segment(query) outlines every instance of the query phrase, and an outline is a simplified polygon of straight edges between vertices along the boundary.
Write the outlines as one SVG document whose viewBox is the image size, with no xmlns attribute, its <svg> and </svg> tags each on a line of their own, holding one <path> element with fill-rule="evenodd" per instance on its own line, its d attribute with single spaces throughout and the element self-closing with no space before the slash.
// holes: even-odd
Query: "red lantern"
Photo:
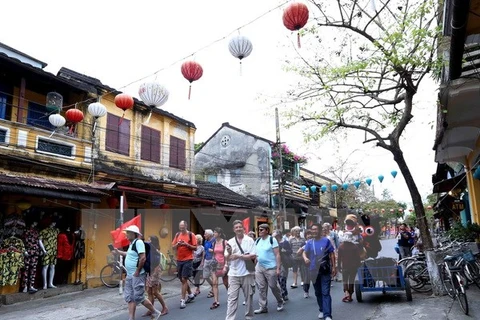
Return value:
<svg viewBox="0 0 480 320">
<path fill-rule="evenodd" d="M 161 204 L 160 206 L 160 209 L 170 209 L 170 205 L 163 203 L 165 204 Z"/>
<path fill-rule="evenodd" d="M 430 209 L 428 210 L 432 209 L 432 207 L 430 204 L 428 207 L 427 205 L 427 209 Z"/>
<path fill-rule="evenodd" d="M 308 21 L 309 15 L 309 11 L 306 5 L 302 3 L 293 3 L 287 7 L 284 12 L 283 17 L 283 23 L 286 28 L 292 31 L 297 31 L 305 26 Z M 301 48 L 300 39 L 300 34 L 297 32 L 297 37 L 298 47 Z"/>
<path fill-rule="evenodd" d="M 381 213 L 385 213 L 385 209 L 381 209 Z"/>
<path fill-rule="evenodd" d="M 119 108 L 123 110 L 123 114 L 121 120 L 119 121 L 119 125 L 122 123 L 125 113 L 126 110 L 133 108 L 134 104 L 134 100 L 133 97 L 125 93 L 122 93 L 115 96 L 114 101 L 115 105 Z"/>
<path fill-rule="evenodd" d="M 409 212 L 412 213 L 413 211 L 413 209 L 409 209 Z"/>
<path fill-rule="evenodd" d="M 190 99 L 191 91 L 191 83 L 194 81 L 198 80 L 202 77 L 203 73 L 203 69 L 200 64 L 194 61 L 187 61 L 182 64 L 181 69 L 182 74 L 190 83 L 189 90 L 188 99 Z"/>
<path fill-rule="evenodd" d="M 117 197 L 111 196 L 113 197 L 109 197 L 107 200 L 108 207 L 111 209 L 113 209 L 117 208 L 118 205 L 119 207 L 119 199 Z"/>
<path fill-rule="evenodd" d="M 75 124 L 80 122 L 84 119 L 84 115 L 83 112 L 77 109 L 70 109 L 66 111 L 65 116 L 67 120 L 73 123 L 70 128 L 69 133 L 72 134 L 74 130 L 75 126 Z"/>
</svg>

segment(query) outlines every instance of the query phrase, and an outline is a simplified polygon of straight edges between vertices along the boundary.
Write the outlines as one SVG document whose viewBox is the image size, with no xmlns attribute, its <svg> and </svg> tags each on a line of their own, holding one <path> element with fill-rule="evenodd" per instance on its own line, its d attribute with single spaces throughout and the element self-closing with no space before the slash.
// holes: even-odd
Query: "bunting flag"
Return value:
<svg viewBox="0 0 480 320">
<path fill-rule="evenodd" d="M 250 220 L 250 218 L 245 218 L 243 221 L 243 225 L 245 234 L 248 234 L 249 230 Z"/>
<path fill-rule="evenodd" d="M 122 231 L 129 226 L 134 225 L 136 225 L 140 230 L 141 228 L 141 215 L 139 215 L 121 225 L 120 227 L 110 232 L 112 237 L 113 245 L 116 248 L 122 248 L 128 246 L 130 243 L 126 236 L 125 232 Z"/>
</svg>

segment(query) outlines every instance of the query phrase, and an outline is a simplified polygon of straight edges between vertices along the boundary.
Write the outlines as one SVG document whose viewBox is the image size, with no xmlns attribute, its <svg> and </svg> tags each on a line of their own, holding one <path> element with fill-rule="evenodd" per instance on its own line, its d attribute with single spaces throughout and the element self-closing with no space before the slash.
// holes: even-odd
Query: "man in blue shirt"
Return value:
<svg viewBox="0 0 480 320">
<path fill-rule="evenodd" d="M 320 224 L 314 223 L 311 227 L 313 238 L 307 241 L 303 254 L 303 258 L 305 262 L 309 267 L 310 276 L 312 280 L 319 309 L 320 312 L 318 316 L 319 319 L 332 320 L 332 313 L 330 289 L 332 277 L 336 276 L 336 271 L 335 250 L 330 240 L 326 234 L 326 230 L 322 228 Z"/>
<path fill-rule="evenodd" d="M 259 304 L 260 308 L 254 311 L 255 314 L 266 313 L 268 312 L 267 297 L 268 288 L 270 288 L 277 301 L 277 311 L 282 311 L 284 308 L 284 302 L 278 282 L 278 277 L 281 272 L 281 263 L 280 252 L 277 240 L 270 235 L 269 234 L 270 229 L 268 224 L 261 224 L 258 229 L 259 231 L 259 238 L 257 238 L 256 242 L 257 263 L 255 271 L 255 278 L 259 291 Z"/>
<path fill-rule="evenodd" d="M 136 305 L 142 303 L 151 313 L 151 319 L 158 319 L 161 315 L 160 311 L 156 310 L 148 299 L 145 298 L 145 288 L 146 274 L 143 267 L 146 260 L 145 245 L 141 238 L 142 236 L 137 226 L 131 225 L 124 230 L 126 233 L 127 238 L 130 242 L 127 252 L 116 249 L 113 251 L 125 257 L 125 267 L 127 272 L 127 276 L 125 281 L 124 294 L 125 301 L 128 303 L 129 316 L 129 320 L 135 320 Z"/>
</svg>

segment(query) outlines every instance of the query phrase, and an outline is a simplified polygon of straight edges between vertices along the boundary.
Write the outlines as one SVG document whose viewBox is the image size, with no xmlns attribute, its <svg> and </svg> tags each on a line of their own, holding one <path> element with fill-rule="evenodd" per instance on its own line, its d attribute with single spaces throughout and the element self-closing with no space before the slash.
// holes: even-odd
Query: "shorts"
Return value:
<svg viewBox="0 0 480 320">
<path fill-rule="evenodd" d="M 131 276 L 127 276 L 125 281 L 124 294 L 124 298 L 127 303 L 134 302 L 138 304 L 142 303 L 145 299 L 145 290 L 146 274 L 144 273 L 137 277 Z"/>
<path fill-rule="evenodd" d="M 192 276 L 193 272 L 193 260 L 188 260 L 184 261 L 177 261 L 177 266 L 178 278 L 182 279 L 183 278 L 188 278 Z"/>
<path fill-rule="evenodd" d="M 302 264 L 305 265 L 305 263 L 303 259 L 292 259 L 293 263 L 292 264 L 292 271 L 294 272 L 298 272 L 299 268 L 301 271 Z"/>
<path fill-rule="evenodd" d="M 56 255 L 51 255 L 47 254 L 42 257 L 42 263 L 44 266 L 49 265 L 56 265 L 57 260 Z"/>
<path fill-rule="evenodd" d="M 204 260 L 203 273 L 203 277 L 207 279 L 210 278 L 212 273 L 216 272 L 216 268 L 213 268 L 213 259 L 209 259 L 211 260 Z"/>
</svg>

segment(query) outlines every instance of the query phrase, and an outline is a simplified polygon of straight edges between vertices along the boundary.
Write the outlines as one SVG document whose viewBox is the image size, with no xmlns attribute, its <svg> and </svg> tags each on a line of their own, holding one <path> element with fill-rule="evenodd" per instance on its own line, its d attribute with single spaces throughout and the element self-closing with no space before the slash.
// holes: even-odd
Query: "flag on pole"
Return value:
<svg viewBox="0 0 480 320">
<path fill-rule="evenodd" d="M 110 232 L 112 237 L 113 245 L 116 248 L 122 248 L 127 246 L 130 244 L 128 239 L 126 238 L 126 234 L 122 231 L 129 226 L 134 225 L 136 225 L 140 230 L 141 228 L 141 215 L 139 215 L 121 225 L 120 227 Z"/>
<path fill-rule="evenodd" d="M 243 225 L 246 235 L 249 232 L 250 218 L 245 218 L 243 221 Z"/>
</svg>

